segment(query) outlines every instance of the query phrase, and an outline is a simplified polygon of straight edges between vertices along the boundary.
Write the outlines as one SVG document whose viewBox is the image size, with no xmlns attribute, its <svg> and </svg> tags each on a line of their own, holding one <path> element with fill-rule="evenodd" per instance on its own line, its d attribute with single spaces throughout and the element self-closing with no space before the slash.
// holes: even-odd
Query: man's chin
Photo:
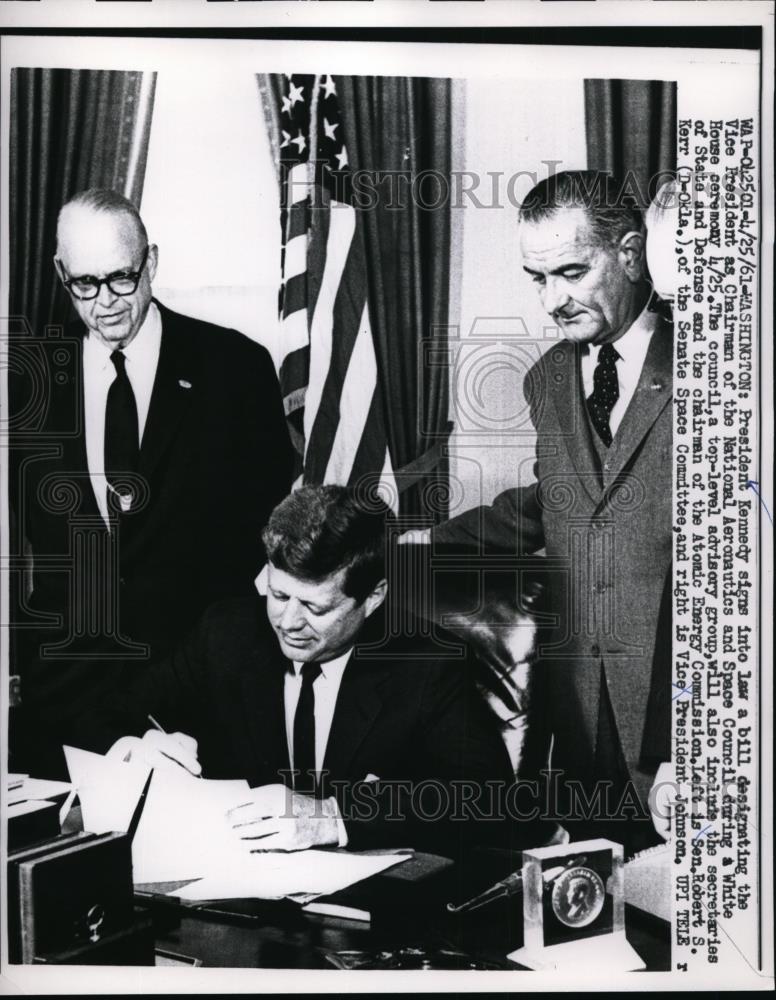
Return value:
<svg viewBox="0 0 776 1000">
<path fill-rule="evenodd" d="M 579 343 L 587 343 L 595 340 L 599 332 L 599 328 L 597 324 L 591 323 L 588 317 L 584 315 L 580 315 L 570 319 L 565 319 L 560 321 L 561 330 L 567 340 Z"/>
<path fill-rule="evenodd" d="M 130 321 L 124 319 L 120 321 L 112 323 L 108 321 L 101 321 L 92 329 L 104 343 L 115 346 L 121 344 L 127 344 L 132 340 L 133 336 L 132 325 Z"/>
<path fill-rule="evenodd" d="M 279 645 L 284 656 L 288 659 L 299 662 L 307 662 L 315 659 L 314 653 L 315 651 L 312 643 L 308 641 L 294 642 L 278 637 Z"/>
</svg>

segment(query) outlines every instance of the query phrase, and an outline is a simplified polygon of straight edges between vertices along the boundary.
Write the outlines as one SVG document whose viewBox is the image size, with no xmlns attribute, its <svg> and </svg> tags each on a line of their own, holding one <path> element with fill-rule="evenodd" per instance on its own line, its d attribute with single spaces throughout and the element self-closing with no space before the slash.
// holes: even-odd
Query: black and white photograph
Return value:
<svg viewBox="0 0 776 1000">
<path fill-rule="evenodd" d="M 772 769 L 772 632 L 773 4 L 634 3 L 625 6 L 522 3 L 228 4 L 41 2 L 0 12 L 1 621 L 2 992 L 45 993 L 512 991 L 773 988 Z"/>
</svg>

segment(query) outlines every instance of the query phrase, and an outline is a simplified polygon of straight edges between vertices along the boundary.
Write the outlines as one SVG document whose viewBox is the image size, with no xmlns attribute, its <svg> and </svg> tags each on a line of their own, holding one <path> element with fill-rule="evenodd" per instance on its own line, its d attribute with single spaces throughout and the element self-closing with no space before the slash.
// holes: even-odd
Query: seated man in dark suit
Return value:
<svg viewBox="0 0 776 1000">
<path fill-rule="evenodd" d="M 168 661 L 138 683 L 120 712 L 106 709 L 101 750 L 121 731 L 139 734 L 119 739 L 109 752 L 120 756 L 139 755 L 155 765 L 174 759 L 193 772 L 213 778 L 246 778 L 253 789 L 251 800 L 233 816 L 238 833 L 259 848 L 291 850 L 329 844 L 356 848 L 405 844 L 453 854 L 472 841 L 513 845 L 519 828 L 505 819 L 504 797 L 514 778 L 494 717 L 468 675 L 462 644 L 449 637 L 424 637 L 410 620 L 398 628 L 386 602 L 391 511 L 379 500 L 362 501 L 354 491 L 340 486 L 307 486 L 288 497 L 274 510 L 263 536 L 269 560 L 266 597 L 232 601 L 213 606 L 194 633 Z M 167 732 L 147 731 L 149 713 Z"/>
</svg>

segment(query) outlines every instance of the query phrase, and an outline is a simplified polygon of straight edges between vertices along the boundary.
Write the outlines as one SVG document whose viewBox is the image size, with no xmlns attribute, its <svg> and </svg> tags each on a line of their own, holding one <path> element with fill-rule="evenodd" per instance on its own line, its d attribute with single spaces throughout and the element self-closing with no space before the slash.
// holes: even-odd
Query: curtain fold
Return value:
<svg viewBox="0 0 776 1000">
<path fill-rule="evenodd" d="M 584 81 L 585 114 L 588 168 L 608 171 L 630 180 L 630 191 L 645 209 L 663 180 L 676 169 L 677 86 L 675 82 L 658 81 L 590 79 Z"/>
<path fill-rule="evenodd" d="M 446 365 L 428 363 L 430 358 L 443 357 L 447 341 L 449 298 L 451 128 L 451 82 L 447 79 L 384 77 L 336 77 L 341 95 L 343 125 L 352 151 L 350 165 L 355 174 L 363 171 L 375 190 L 374 206 L 361 211 L 368 261 L 370 311 L 392 458 L 402 496 L 402 514 L 432 514 L 436 520 L 446 516 L 447 465 L 443 446 L 448 426 L 448 374 Z M 402 470 L 431 450 L 432 454 L 422 466 L 435 466 L 419 475 L 408 470 L 402 483 Z"/>
<path fill-rule="evenodd" d="M 43 336 L 47 325 L 64 322 L 73 315 L 68 298 L 57 279 L 53 267 L 57 214 L 62 204 L 77 191 L 92 187 L 107 187 L 121 192 L 139 206 L 142 193 L 156 75 L 137 72 L 25 68 L 14 68 L 11 73 L 10 182 L 10 276 L 9 309 L 18 329 L 26 323 L 35 335 Z"/>
</svg>

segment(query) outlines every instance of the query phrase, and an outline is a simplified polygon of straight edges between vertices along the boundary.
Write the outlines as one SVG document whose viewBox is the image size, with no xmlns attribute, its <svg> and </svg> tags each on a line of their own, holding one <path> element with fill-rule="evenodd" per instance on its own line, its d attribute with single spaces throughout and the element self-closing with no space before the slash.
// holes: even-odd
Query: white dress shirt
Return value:
<svg viewBox="0 0 776 1000">
<path fill-rule="evenodd" d="M 619 390 L 619 397 L 610 414 L 609 422 L 612 436 L 616 434 L 637 386 L 650 342 L 659 318 L 657 313 L 651 312 L 645 308 L 625 333 L 612 343 L 620 357 L 616 362 Z M 594 388 L 594 373 L 601 345 L 588 345 L 589 349 L 582 354 L 581 366 L 585 400 L 590 397 Z"/>
<path fill-rule="evenodd" d="M 333 660 L 320 664 L 321 672 L 313 683 L 315 731 L 315 766 L 318 774 L 322 769 L 339 690 L 343 674 L 352 651 L 352 649 Z M 293 672 L 287 670 L 284 681 L 284 695 L 285 715 L 289 760 L 292 769 L 294 768 L 293 745 L 294 717 L 301 691 L 302 681 L 301 671 L 303 664 L 299 662 L 293 662 Z"/>
<path fill-rule="evenodd" d="M 109 522 L 107 499 L 107 482 L 104 472 L 104 451 L 105 415 L 108 391 L 116 376 L 116 370 L 110 359 L 113 349 L 106 346 L 91 333 L 84 339 L 83 360 L 85 430 L 88 469 L 98 506 L 106 526 Z M 152 301 L 140 330 L 123 352 L 126 359 L 126 370 L 135 398 L 138 416 L 138 439 L 141 443 L 146 424 L 160 352 L 162 331 L 161 318 L 157 306 Z"/>
<path fill-rule="evenodd" d="M 321 672 L 313 682 L 315 733 L 315 766 L 318 776 L 322 769 L 339 691 L 343 675 L 353 649 L 351 649 L 333 660 L 320 664 Z M 303 663 L 294 661 L 293 672 L 287 671 L 284 680 L 284 704 L 289 763 L 294 769 L 293 747 L 294 718 L 301 691 L 302 681 L 301 671 Z M 338 805 L 334 799 L 339 840 L 338 847 L 347 847 L 348 837 Z"/>
</svg>

